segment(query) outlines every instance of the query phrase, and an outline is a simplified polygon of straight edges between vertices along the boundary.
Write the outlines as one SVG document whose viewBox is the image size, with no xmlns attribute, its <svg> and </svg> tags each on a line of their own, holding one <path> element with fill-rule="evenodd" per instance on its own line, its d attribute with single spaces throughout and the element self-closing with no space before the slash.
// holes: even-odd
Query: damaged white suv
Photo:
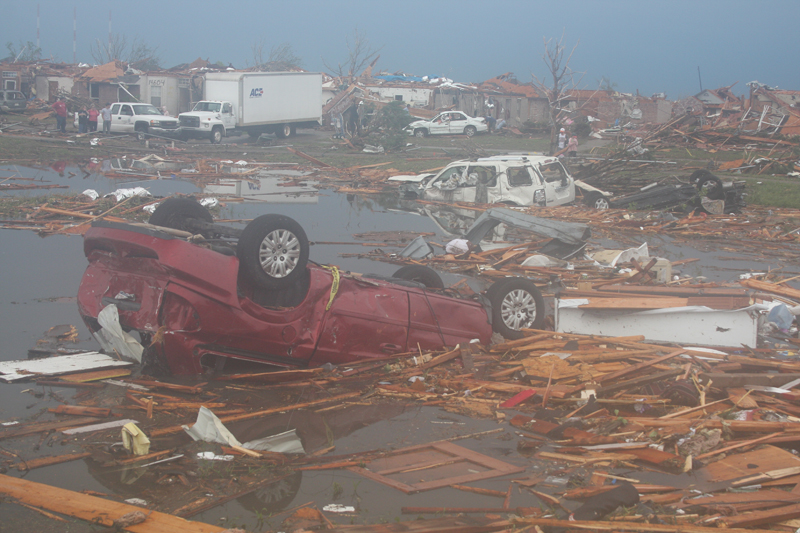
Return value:
<svg viewBox="0 0 800 533">
<path fill-rule="evenodd" d="M 537 155 L 508 155 L 452 162 L 437 174 L 404 175 L 391 177 L 388 181 L 405 182 L 400 190 L 408 197 L 415 197 L 426 200 L 446 202 L 495 203 L 522 206 L 557 206 L 571 203 L 576 200 L 576 187 L 580 188 L 580 195 L 583 202 L 593 207 L 603 209 L 608 208 L 608 198 L 606 193 L 573 179 L 557 157 Z"/>
</svg>

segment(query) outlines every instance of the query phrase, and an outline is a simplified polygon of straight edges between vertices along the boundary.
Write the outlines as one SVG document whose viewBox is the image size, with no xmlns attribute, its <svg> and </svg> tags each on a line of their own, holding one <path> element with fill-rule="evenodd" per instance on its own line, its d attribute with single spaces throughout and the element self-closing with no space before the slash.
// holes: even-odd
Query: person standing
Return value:
<svg viewBox="0 0 800 533">
<path fill-rule="evenodd" d="M 567 147 L 567 153 L 568 157 L 576 157 L 578 148 L 578 141 L 577 136 L 573 135 L 569 140 Z"/>
<path fill-rule="evenodd" d="M 78 113 L 78 117 L 79 133 L 82 134 L 88 132 L 88 113 L 86 109 L 82 107 Z"/>
<path fill-rule="evenodd" d="M 62 133 L 66 133 L 67 108 L 63 97 L 59 97 L 52 107 L 55 112 L 56 116 L 56 120 L 57 130 Z"/>
<path fill-rule="evenodd" d="M 99 113 L 94 104 L 89 107 L 88 113 L 88 128 L 89 132 L 97 132 L 97 125 Z"/>
<path fill-rule="evenodd" d="M 110 131 L 112 116 L 110 105 L 110 103 L 106 103 L 102 109 L 100 113 L 104 121 L 103 126 L 103 133 L 110 133 Z"/>
<path fill-rule="evenodd" d="M 567 137 L 565 128 L 561 128 L 558 137 L 558 151 L 559 151 L 563 150 L 566 146 L 567 141 Z"/>
</svg>

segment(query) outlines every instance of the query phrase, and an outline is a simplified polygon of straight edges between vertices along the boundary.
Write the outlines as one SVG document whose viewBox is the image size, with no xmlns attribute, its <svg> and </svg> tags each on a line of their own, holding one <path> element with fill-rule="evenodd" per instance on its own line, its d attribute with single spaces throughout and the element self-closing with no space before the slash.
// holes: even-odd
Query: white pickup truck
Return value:
<svg viewBox="0 0 800 533">
<path fill-rule="evenodd" d="M 469 160 L 455 161 L 436 174 L 404 175 L 390 177 L 389 181 L 406 182 L 400 189 L 408 196 L 426 200 L 446 202 L 493 203 L 522 206 L 557 206 L 571 203 L 577 200 L 576 187 L 584 204 L 600 209 L 607 209 L 609 205 L 609 194 L 573 178 L 557 157 L 536 155 L 506 155 Z"/>
<path fill-rule="evenodd" d="M 297 127 L 312 127 L 320 123 L 322 112 L 322 83 L 321 74 L 304 72 L 227 72 L 223 73 L 210 73 L 205 76 L 204 100 L 196 103 L 192 111 L 181 113 L 179 117 L 182 136 L 186 138 L 207 138 L 213 143 L 221 143 L 222 137 L 243 132 L 255 138 L 264 133 L 272 133 L 281 138 L 293 135 Z"/>
<path fill-rule="evenodd" d="M 111 105 L 111 111 L 112 117 L 110 129 L 111 133 L 134 133 L 139 140 L 144 140 L 151 134 L 162 136 L 176 137 L 179 132 L 179 120 L 170 116 L 163 115 L 160 110 L 151 104 L 131 102 L 119 102 Z M 101 113 L 97 118 L 98 122 L 97 127 L 99 132 L 103 130 L 103 121 Z M 75 128 L 79 127 L 79 118 L 76 112 L 74 120 Z"/>
</svg>

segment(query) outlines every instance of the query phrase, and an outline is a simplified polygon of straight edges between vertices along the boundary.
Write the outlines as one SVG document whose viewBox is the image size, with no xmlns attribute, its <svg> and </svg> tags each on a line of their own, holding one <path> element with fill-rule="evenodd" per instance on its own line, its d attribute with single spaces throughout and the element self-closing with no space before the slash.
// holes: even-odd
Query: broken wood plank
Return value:
<svg viewBox="0 0 800 533">
<path fill-rule="evenodd" d="M 54 408 L 47 409 L 50 413 L 63 414 L 82 416 L 99 417 L 103 418 L 111 416 L 111 408 L 105 408 L 81 406 L 67 405 L 62 404 Z"/>
<path fill-rule="evenodd" d="M 0 494 L 13 498 L 26 504 L 109 527 L 114 526 L 114 521 L 131 512 L 142 511 L 141 507 L 109 500 L 14 477 L 0 475 Z M 146 521 L 136 525 L 126 526 L 126 530 L 135 533 L 221 533 L 225 528 L 200 522 L 193 522 L 169 514 L 148 510 Z"/>
<path fill-rule="evenodd" d="M 80 459 L 91 456 L 92 452 L 83 452 L 81 453 L 68 454 L 56 456 L 42 457 L 23 461 L 15 465 L 18 471 L 23 471 L 30 470 L 71 461 Z"/>
</svg>

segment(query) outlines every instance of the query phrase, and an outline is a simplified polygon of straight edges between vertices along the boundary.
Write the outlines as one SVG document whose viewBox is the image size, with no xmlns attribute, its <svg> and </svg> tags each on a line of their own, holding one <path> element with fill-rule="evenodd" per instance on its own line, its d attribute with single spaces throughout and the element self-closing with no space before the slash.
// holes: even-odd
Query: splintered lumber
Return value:
<svg viewBox="0 0 800 533">
<path fill-rule="evenodd" d="M 0 494 L 26 504 L 63 514 L 108 527 L 114 526 L 114 521 L 129 513 L 143 511 L 141 507 L 97 497 L 5 475 L 0 475 Z M 169 514 L 147 510 L 147 519 L 142 523 L 125 527 L 126 530 L 135 533 L 216 533 L 224 531 L 224 528 L 200 522 L 194 522 Z"/>
<path fill-rule="evenodd" d="M 243 420 L 262 417 L 277 413 L 286 412 L 327 403 L 339 401 L 355 397 L 360 396 L 361 392 L 352 392 L 313 401 L 295 404 L 293 405 L 274 408 L 247 413 L 227 416 L 219 418 L 223 424 Z M 179 425 L 163 428 L 157 428 L 151 432 L 150 436 L 155 437 L 183 432 L 183 425 Z"/>
<path fill-rule="evenodd" d="M 76 383 L 80 383 L 127 376 L 131 374 L 131 369 L 110 369 L 91 372 L 85 372 L 60 376 L 60 379 L 66 382 Z"/>
<path fill-rule="evenodd" d="M 581 309 L 635 309 L 639 310 L 671 308 L 674 307 L 684 307 L 688 305 L 688 298 L 663 297 L 653 298 L 638 298 L 626 297 L 624 298 L 602 298 L 590 299 L 589 303 L 578 306 Z"/>
<path fill-rule="evenodd" d="M 800 504 L 795 504 L 782 507 L 746 513 L 739 515 L 721 519 L 722 526 L 727 528 L 744 527 L 775 523 L 800 517 Z"/>
<path fill-rule="evenodd" d="M 57 431 L 77 427 L 95 422 L 101 421 L 101 418 L 91 417 L 70 420 L 38 423 L 16 426 L 12 426 L 12 428 L 4 431 L 0 431 L 0 440 L 30 435 L 36 433 L 53 430 Z"/>
<path fill-rule="evenodd" d="M 800 291 L 789 286 L 782 285 L 753 279 L 749 279 L 745 280 L 740 280 L 740 284 L 746 287 L 757 290 L 786 297 L 795 300 L 800 300 Z"/>
<path fill-rule="evenodd" d="M 621 377 L 638 371 L 645 368 L 661 363 L 684 353 L 684 350 L 678 350 L 670 353 L 650 360 L 645 362 L 630 366 L 622 370 L 604 375 L 596 380 L 601 383 L 603 383 L 608 381 L 615 380 Z"/>
<path fill-rule="evenodd" d="M 323 368 L 315 368 L 313 369 L 308 369 L 268 372 L 248 374 L 237 374 L 225 376 L 220 376 L 216 378 L 217 380 L 232 381 L 253 381 L 267 383 L 278 383 L 305 380 L 312 378 L 323 372 Z"/>
<path fill-rule="evenodd" d="M 30 470 L 80 459 L 91 456 L 92 452 L 83 452 L 81 453 L 68 454 L 56 456 L 42 457 L 29 460 L 25 460 L 15 465 L 16 469 L 20 471 Z"/>
<path fill-rule="evenodd" d="M 513 520 L 518 525 L 530 524 L 550 528 L 562 528 L 566 530 L 582 529 L 604 531 L 630 531 L 650 533 L 720 533 L 720 529 L 716 527 L 705 527 L 688 524 L 652 524 L 644 522 L 614 521 L 592 521 L 566 520 L 532 517 L 526 517 Z M 775 533 L 771 530 L 735 528 L 724 529 L 725 533 Z"/>
<path fill-rule="evenodd" d="M 62 404 L 55 408 L 51 408 L 47 411 L 58 414 L 62 414 L 97 417 L 107 417 L 111 416 L 111 408 L 105 408 L 80 406 L 66 405 Z"/>
<path fill-rule="evenodd" d="M 488 489 L 454 484 L 450 486 L 452 488 L 468 492 L 472 492 L 478 494 L 496 497 L 505 498 L 506 496 L 506 492 Z"/>
<path fill-rule="evenodd" d="M 287 150 L 296 155 L 313 163 L 318 166 L 328 168 L 332 166 L 308 155 L 300 151 L 290 147 L 287 147 Z"/>
<path fill-rule="evenodd" d="M 541 514 L 541 509 L 536 507 L 498 508 L 492 507 L 401 507 L 401 514 L 453 514 L 484 513 L 507 514 L 513 513 L 519 516 L 535 516 Z M 470 531 L 470 528 L 466 526 L 458 526 L 451 531 L 456 531 L 460 533 Z M 439 528 L 433 529 L 428 529 L 420 530 L 420 533 L 447 531 L 452 530 Z M 480 531 L 492 531 L 506 528 L 499 525 L 496 529 L 481 528 Z M 418 529 L 410 529 L 407 531 L 416 533 Z"/>
<path fill-rule="evenodd" d="M 461 355 L 461 351 L 460 346 L 456 346 L 454 350 L 445 353 L 434 358 L 420 366 L 420 370 L 426 370 L 433 367 L 453 359 Z"/>
</svg>

